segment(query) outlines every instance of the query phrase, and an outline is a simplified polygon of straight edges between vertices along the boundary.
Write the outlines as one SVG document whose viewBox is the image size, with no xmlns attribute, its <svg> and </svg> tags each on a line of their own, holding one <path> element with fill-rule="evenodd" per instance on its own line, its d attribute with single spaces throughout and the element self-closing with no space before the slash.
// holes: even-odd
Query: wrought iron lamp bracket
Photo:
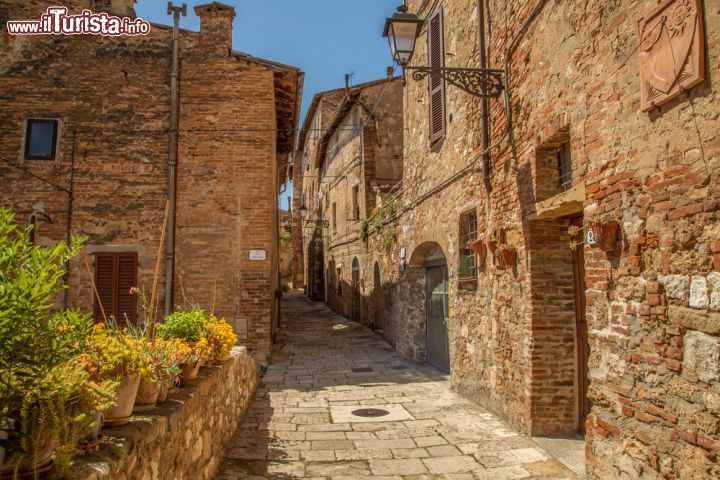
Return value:
<svg viewBox="0 0 720 480">
<path fill-rule="evenodd" d="M 406 85 L 406 71 L 410 71 L 414 80 L 420 81 L 429 76 L 439 75 L 447 82 L 474 96 L 482 97 L 495 98 L 499 97 L 502 93 L 504 89 L 504 71 L 499 69 L 433 67 L 415 66 L 405 65 L 403 68 L 403 84 Z"/>
</svg>

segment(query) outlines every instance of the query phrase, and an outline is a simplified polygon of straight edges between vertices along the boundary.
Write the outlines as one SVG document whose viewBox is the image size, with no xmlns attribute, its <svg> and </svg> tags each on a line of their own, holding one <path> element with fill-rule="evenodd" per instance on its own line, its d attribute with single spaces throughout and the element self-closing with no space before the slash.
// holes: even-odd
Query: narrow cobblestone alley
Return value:
<svg viewBox="0 0 720 480">
<path fill-rule="evenodd" d="M 450 478 L 455 479 L 568 479 L 577 477 L 528 438 L 511 431 L 493 415 L 450 391 L 448 377 L 433 368 L 402 361 L 385 341 L 366 328 L 331 312 L 328 308 L 297 293 L 285 296 L 283 307 L 283 325 L 272 361 L 241 426 L 237 430 L 217 478 L 224 480 L 272 478 L 278 479 L 315 478 L 347 479 L 356 477 L 394 479 Z M 350 412 L 365 408 L 383 409 L 389 413 L 381 417 L 357 417 Z"/>
</svg>

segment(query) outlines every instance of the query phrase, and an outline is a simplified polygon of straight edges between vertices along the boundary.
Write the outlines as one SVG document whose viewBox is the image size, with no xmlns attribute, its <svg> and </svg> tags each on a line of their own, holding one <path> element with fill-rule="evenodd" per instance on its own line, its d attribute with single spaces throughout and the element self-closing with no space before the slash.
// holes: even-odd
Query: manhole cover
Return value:
<svg viewBox="0 0 720 480">
<path fill-rule="evenodd" d="M 391 412 L 381 409 L 369 408 L 366 409 L 360 409 L 352 411 L 352 415 L 363 417 L 382 417 L 387 415 Z"/>
</svg>

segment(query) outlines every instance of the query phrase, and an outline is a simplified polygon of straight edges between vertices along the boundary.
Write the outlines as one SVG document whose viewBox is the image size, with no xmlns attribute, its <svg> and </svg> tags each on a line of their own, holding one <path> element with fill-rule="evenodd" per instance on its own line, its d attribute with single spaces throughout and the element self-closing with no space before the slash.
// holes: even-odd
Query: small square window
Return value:
<svg viewBox="0 0 720 480">
<path fill-rule="evenodd" d="M 24 159 L 29 160 L 55 160 L 56 155 L 58 128 L 58 120 L 36 119 L 28 119 L 26 128 L 25 149 Z"/>
</svg>

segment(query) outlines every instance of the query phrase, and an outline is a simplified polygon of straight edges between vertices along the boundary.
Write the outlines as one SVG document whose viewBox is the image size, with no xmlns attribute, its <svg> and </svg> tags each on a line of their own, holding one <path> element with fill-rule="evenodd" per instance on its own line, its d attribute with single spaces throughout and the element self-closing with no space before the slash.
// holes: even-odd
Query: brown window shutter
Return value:
<svg viewBox="0 0 720 480">
<path fill-rule="evenodd" d="M 130 289 L 137 286 L 137 253 L 122 253 L 118 254 L 116 306 L 117 304 L 116 317 L 118 323 L 122 324 L 128 321 L 134 324 L 137 319 L 137 295 L 130 295 Z"/>
<path fill-rule="evenodd" d="M 441 75 L 437 74 L 429 76 L 429 88 L 430 116 L 429 120 L 430 126 L 430 142 L 433 143 L 442 138 L 446 132 L 446 121 L 445 82 Z M 428 65 L 431 67 L 444 67 L 444 32 L 443 11 L 441 6 L 432 16 L 429 21 L 427 37 L 428 41 Z"/>
<path fill-rule="evenodd" d="M 95 285 L 97 292 L 95 299 L 94 317 L 96 322 L 104 322 L 103 312 L 107 318 L 113 315 L 115 310 L 114 301 L 114 293 L 116 289 L 115 282 L 115 255 L 99 253 L 95 257 Z M 102 303 L 102 308 L 99 304 Z"/>
</svg>

